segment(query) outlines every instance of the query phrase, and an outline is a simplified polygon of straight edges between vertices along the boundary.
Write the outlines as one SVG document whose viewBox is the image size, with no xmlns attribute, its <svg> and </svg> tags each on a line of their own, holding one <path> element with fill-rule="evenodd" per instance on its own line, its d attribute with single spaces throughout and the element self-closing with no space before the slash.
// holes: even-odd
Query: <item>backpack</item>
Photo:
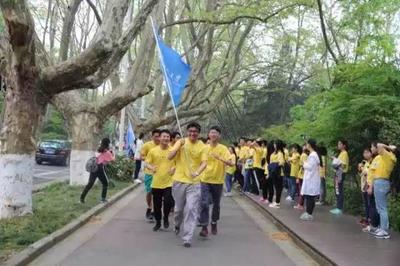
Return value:
<svg viewBox="0 0 400 266">
<path fill-rule="evenodd" d="M 85 167 L 87 172 L 92 173 L 96 172 L 98 170 L 98 166 L 97 162 L 96 157 L 92 156 L 94 157 L 89 158 L 87 162 L 86 163 Z"/>
</svg>

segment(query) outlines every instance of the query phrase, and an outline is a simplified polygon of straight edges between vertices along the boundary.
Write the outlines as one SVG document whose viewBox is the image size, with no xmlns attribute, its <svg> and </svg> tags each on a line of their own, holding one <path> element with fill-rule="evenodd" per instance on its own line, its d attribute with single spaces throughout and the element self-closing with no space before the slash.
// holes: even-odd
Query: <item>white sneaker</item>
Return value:
<svg viewBox="0 0 400 266">
<path fill-rule="evenodd" d="M 313 220 L 313 216 L 309 214 L 306 212 L 304 212 L 300 217 L 301 220 L 306 221 L 311 221 Z"/>
<path fill-rule="evenodd" d="M 389 239 L 390 237 L 390 236 L 386 231 L 382 229 L 378 229 L 376 233 L 374 234 L 375 238 L 382 239 Z"/>
<path fill-rule="evenodd" d="M 134 180 L 134 183 L 140 184 L 143 182 L 141 180 L 137 178 L 137 179 Z"/>
<path fill-rule="evenodd" d="M 318 206 L 322 206 L 323 204 L 323 202 L 319 201 L 318 200 L 315 204 Z"/>
<path fill-rule="evenodd" d="M 293 201 L 292 197 L 291 196 L 287 196 L 286 199 L 286 201 L 291 201 L 289 202 Z"/>
<path fill-rule="evenodd" d="M 275 202 L 274 202 L 270 204 L 269 203 L 269 207 L 278 209 L 279 207 L 280 209 L 280 204 L 279 204 Z"/>
</svg>

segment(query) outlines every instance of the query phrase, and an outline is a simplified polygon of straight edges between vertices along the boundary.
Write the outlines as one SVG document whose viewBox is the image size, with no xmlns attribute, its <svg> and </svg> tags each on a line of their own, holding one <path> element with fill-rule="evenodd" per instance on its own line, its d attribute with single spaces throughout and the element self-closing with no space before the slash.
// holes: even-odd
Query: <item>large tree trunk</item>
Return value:
<svg viewBox="0 0 400 266">
<path fill-rule="evenodd" d="M 88 182 L 89 173 L 85 169 L 85 165 L 88 159 L 93 156 L 99 141 L 102 124 L 98 117 L 92 113 L 82 112 L 67 118 L 71 132 L 72 142 L 72 146 L 70 162 L 70 185 L 84 185 Z"/>
<path fill-rule="evenodd" d="M 26 9 L 24 3 L 12 1 L 1 1 L 1 5 L 9 36 L 11 58 L 10 65 L 10 70 L 7 79 L 6 107 L 5 111 L 4 124 L 0 133 L 0 218 L 7 218 L 15 216 L 24 215 L 32 212 L 32 183 L 33 175 L 34 153 L 36 148 L 35 137 L 37 127 L 44 111 L 44 99 L 39 98 L 39 91 L 37 87 L 38 73 L 36 67 L 34 41 L 33 36 L 34 32 L 32 19 Z"/>
</svg>

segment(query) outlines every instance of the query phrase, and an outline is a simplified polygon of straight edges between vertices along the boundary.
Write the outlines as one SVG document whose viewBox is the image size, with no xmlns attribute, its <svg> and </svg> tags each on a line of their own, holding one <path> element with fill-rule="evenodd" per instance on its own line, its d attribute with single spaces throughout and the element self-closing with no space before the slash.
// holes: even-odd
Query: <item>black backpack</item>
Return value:
<svg viewBox="0 0 400 266">
<path fill-rule="evenodd" d="M 92 173 L 94 173 L 98 171 L 98 166 L 97 161 L 95 156 L 92 157 L 87 160 L 85 167 L 87 172 Z"/>
</svg>

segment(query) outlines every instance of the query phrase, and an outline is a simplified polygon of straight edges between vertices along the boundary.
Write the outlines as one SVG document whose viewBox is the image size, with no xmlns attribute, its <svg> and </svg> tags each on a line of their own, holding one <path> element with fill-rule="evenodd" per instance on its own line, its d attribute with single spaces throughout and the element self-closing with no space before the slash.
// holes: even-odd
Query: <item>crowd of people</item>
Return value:
<svg viewBox="0 0 400 266">
<path fill-rule="evenodd" d="M 209 226 L 213 235 L 217 235 L 218 231 L 217 223 L 220 218 L 220 204 L 222 195 L 229 197 L 233 196 L 232 190 L 235 185 L 241 193 L 260 195 L 259 202 L 277 210 L 281 207 L 281 200 L 284 188 L 287 192 L 286 201 L 293 203 L 293 209 L 304 210 L 299 219 L 312 222 L 315 206 L 325 204 L 328 167 L 332 167 L 334 188 L 336 197 L 336 207 L 330 211 L 334 215 L 342 214 L 344 206 L 344 183 L 350 168 L 347 140 L 339 140 L 336 155 L 331 157 L 332 163 L 328 166 L 327 149 L 311 138 L 302 145 L 294 144 L 288 145 L 280 140 L 268 141 L 261 139 L 240 138 L 238 143 L 234 143 L 228 147 L 220 143 L 221 129 L 215 125 L 208 130 L 207 138 L 200 138 L 201 127 L 197 122 L 189 123 L 186 129 L 186 137 L 182 138 L 180 133 L 157 129 L 152 131 L 150 141 L 143 143 L 143 134 L 135 140 L 136 148 L 134 154 L 136 168 L 133 176 L 134 182 L 140 182 L 139 175 L 140 169 L 144 168 L 144 185 L 146 193 L 146 210 L 145 217 L 148 221 L 155 222 L 153 230 L 158 231 L 162 227 L 169 228 L 169 216 L 173 214 L 174 220 L 174 231 L 177 235 L 181 234 L 184 247 L 190 247 L 196 227 L 201 227 L 200 237 L 209 237 Z M 397 147 L 373 142 L 370 147 L 364 149 L 364 161 L 357 166 L 360 174 L 365 207 L 365 216 L 362 220 L 363 231 L 371 233 L 377 238 L 386 239 L 390 238 L 387 205 L 387 198 L 390 188 L 390 176 L 396 162 L 394 151 Z M 102 200 L 106 200 L 107 180 L 103 167 L 115 157 L 109 149 L 109 140 L 104 138 L 96 156 L 98 168 L 91 172 L 89 182 L 82 193 L 81 202 L 82 202 L 98 176 L 103 185 Z"/>
</svg>

